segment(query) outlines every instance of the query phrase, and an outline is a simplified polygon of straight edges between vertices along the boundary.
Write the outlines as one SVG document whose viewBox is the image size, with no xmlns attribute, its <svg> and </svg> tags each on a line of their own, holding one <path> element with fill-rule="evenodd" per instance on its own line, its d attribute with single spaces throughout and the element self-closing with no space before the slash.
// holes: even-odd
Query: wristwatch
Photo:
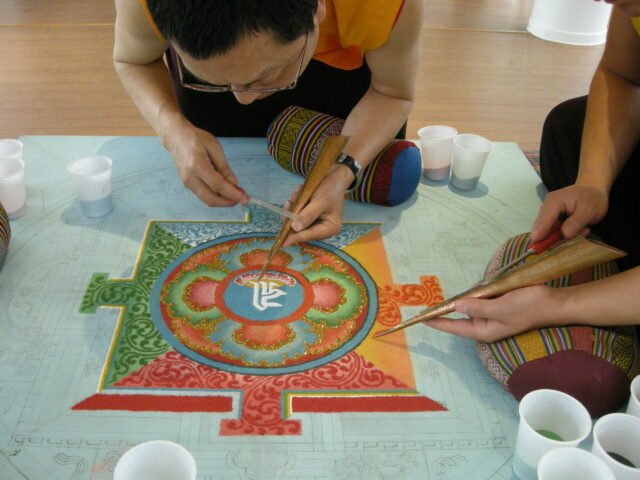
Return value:
<svg viewBox="0 0 640 480">
<path fill-rule="evenodd" d="M 345 153 L 341 153 L 338 158 L 336 163 L 341 164 L 345 166 L 351 170 L 355 177 L 354 181 L 350 185 L 347 190 L 347 192 L 352 192 L 358 185 L 360 181 L 361 175 L 362 166 L 359 162 L 349 155 Z"/>
</svg>

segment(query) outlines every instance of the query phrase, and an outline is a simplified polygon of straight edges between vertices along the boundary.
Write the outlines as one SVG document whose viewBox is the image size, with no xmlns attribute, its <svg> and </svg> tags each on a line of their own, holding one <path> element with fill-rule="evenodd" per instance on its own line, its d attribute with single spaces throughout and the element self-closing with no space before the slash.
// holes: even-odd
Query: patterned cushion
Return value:
<svg viewBox="0 0 640 480">
<path fill-rule="evenodd" d="M 636 333 L 634 327 L 619 327 L 601 328 L 578 325 L 554 328 L 546 328 L 524 333 L 493 343 L 476 342 L 476 350 L 485 367 L 496 380 L 519 400 L 530 391 L 542 388 L 550 388 L 563 391 L 580 400 L 594 417 L 617 410 L 627 400 L 630 382 L 640 370 L 640 363 Z M 512 238 L 503 245 L 489 262 L 484 277 L 490 277 L 502 266 L 525 251 L 529 244 L 529 234 L 525 233 Z M 611 262 L 555 279 L 546 284 L 559 288 L 604 278 L 618 272 L 615 263 Z"/>
<path fill-rule="evenodd" d="M 271 124 L 267 133 L 269 152 L 281 167 L 305 177 L 317 159 L 323 143 L 326 137 L 340 134 L 344 124 L 343 120 L 296 106 L 291 106 L 284 110 Z M 351 199 L 361 202 L 390 206 L 396 205 L 405 201 L 415 192 L 421 176 L 421 160 L 420 151 L 412 141 L 396 140 L 389 144 L 362 173 L 362 178 L 356 190 L 349 194 Z"/>
<path fill-rule="evenodd" d="M 1 270 L 8 251 L 9 242 L 11 234 L 11 231 L 8 216 L 1 203 L 0 204 L 0 270 Z"/>
</svg>

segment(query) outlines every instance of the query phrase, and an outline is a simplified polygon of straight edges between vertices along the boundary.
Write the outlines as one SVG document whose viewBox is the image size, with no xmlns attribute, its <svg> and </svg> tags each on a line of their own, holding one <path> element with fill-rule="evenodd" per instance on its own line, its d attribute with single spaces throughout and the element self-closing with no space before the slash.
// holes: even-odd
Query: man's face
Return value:
<svg viewBox="0 0 640 480">
<path fill-rule="evenodd" d="M 310 61 L 317 42 L 315 31 L 300 37 L 286 44 L 279 43 L 270 33 L 262 32 L 246 36 L 235 46 L 225 54 L 215 56 L 202 60 L 195 59 L 184 52 L 177 45 L 175 49 L 187 70 L 196 77 L 198 83 L 220 86 L 230 86 L 241 90 L 246 88 L 250 91 L 233 91 L 234 94 L 240 104 L 249 104 L 256 100 L 265 98 L 274 92 L 251 91 L 251 89 L 283 88 L 292 84 Z"/>
</svg>

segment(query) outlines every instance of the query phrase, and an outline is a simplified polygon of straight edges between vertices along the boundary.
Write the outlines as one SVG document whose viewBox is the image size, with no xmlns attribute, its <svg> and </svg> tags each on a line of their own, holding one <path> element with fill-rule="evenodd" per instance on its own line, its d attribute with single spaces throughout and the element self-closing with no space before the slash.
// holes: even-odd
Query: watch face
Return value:
<svg viewBox="0 0 640 480">
<path fill-rule="evenodd" d="M 360 172 L 362 167 L 359 162 L 349 155 L 343 154 L 338 161 L 340 163 L 348 167 L 357 177 Z"/>
</svg>

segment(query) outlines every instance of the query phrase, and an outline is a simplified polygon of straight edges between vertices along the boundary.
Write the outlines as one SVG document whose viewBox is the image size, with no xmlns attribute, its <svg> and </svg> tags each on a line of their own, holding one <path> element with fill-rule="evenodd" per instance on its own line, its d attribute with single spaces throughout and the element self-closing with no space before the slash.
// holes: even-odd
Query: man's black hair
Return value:
<svg viewBox="0 0 640 480">
<path fill-rule="evenodd" d="M 313 30 L 313 18 L 317 8 L 318 0 L 147 0 L 149 9 L 157 27 L 164 37 L 174 43 L 191 56 L 198 59 L 203 59 L 228 52 L 246 35 L 262 32 L 271 33 L 280 43 L 287 43 Z"/>
</svg>

